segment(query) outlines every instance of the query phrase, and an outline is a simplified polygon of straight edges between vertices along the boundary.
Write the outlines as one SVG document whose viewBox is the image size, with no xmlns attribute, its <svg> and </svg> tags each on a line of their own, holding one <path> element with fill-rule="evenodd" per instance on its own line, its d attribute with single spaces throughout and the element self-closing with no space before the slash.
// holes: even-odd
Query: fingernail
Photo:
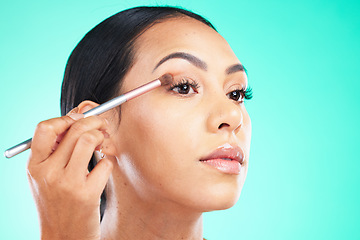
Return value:
<svg viewBox="0 0 360 240">
<path fill-rule="evenodd" d="M 67 115 L 74 120 L 76 121 L 77 120 L 84 118 L 84 114 L 74 113 Z"/>
<path fill-rule="evenodd" d="M 102 131 L 103 134 L 105 138 L 109 138 L 110 137 L 109 133 L 105 132 L 107 131 Z"/>
<path fill-rule="evenodd" d="M 78 113 L 79 108 L 77 107 L 74 108 L 67 113 L 67 115 L 69 115 L 74 113 Z"/>
</svg>

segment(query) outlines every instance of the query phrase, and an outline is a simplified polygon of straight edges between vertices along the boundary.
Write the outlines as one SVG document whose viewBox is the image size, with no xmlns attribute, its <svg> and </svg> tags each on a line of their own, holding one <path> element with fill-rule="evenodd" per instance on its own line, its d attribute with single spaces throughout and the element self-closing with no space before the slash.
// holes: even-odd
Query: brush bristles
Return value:
<svg viewBox="0 0 360 240">
<path fill-rule="evenodd" d="M 173 83 L 173 78 L 172 74 L 168 73 L 165 74 L 158 78 L 160 80 L 161 84 L 161 86 L 165 86 L 169 85 Z"/>
</svg>

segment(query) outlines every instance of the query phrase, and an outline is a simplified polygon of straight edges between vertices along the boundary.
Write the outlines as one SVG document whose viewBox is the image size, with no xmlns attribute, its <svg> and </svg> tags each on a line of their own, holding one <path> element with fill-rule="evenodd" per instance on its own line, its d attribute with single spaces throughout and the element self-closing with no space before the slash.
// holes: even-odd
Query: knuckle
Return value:
<svg viewBox="0 0 360 240">
<path fill-rule="evenodd" d="M 90 118 L 94 120 L 95 121 L 96 121 L 97 126 L 101 128 L 102 127 L 106 127 L 108 124 L 107 120 L 103 117 L 99 116 L 93 116 Z"/>
<path fill-rule="evenodd" d="M 27 173 L 33 174 L 31 173 L 35 172 L 34 166 L 29 163 L 29 160 L 26 166 L 26 169 Z"/>
<path fill-rule="evenodd" d="M 56 173 L 55 175 L 53 171 L 46 171 L 46 172 L 43 177 L 44 181 L 48 185 L 53 186 L 57 184 L 58 184 L 58 178 Z"/>
<path fill-rule="evenodd" d="M 97 136 L 93 133 L 85 132 L 87 133 L 82 134 L 79 139 L 80 142 L 86 145 L 92 145 L 97 144 L 99 140 L 98 141 L 98 136 Z"/>
<path fill-rule="evenodd" d="M 39 123 L 38 124 L 36 128 L 36 131 L 42 133 L 46 133 L 54 130 L 54 126 L 53 125 L 48 122 L 50 121 L 43 121 Z"/>
</svg>

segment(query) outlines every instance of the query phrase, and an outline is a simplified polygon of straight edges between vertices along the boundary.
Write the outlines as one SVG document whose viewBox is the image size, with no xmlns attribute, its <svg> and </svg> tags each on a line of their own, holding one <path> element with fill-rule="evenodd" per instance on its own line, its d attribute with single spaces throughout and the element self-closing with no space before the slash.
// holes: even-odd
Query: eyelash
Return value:
<svg viewBox="0 0 360 240">
<path fill-rule="evenodd" d="M 200 87 L 198 83 L 199 82 L 193 81 L 195 80 L 190 80 L 186 78 L 182 78 L 179 82 L 175 83 L 170 86 L 169 90 L 174 91 L 175 88 L 181 89 L 181 87 L 188 86 L 190 86 L 193 90 L 194 92 L 198 93 L 197 89 L 201 88 Z M 184 95 L 188 94 L 188 92 L 186 93 L 180 93 L 180 92 L 178 93 Z M 190 92 L 190 89 L 189 90 Z"/>
<path fill-rule="evenodd" d="M 229 96 L 230 100 L 231 98 L 230 94 L 236 92 L 236 93 L 240 93 L 241 97 L 241 101 L 238 101 L 238 98 L 237 100 L 233 99 L 231 99 L 237 102 L 241 102 L 240 103 L 244 102 L 244 98 L 246 100 L 251 100 L 253 96 L 252 88 L 250 87 L 245 88 L 247 89 L 243 88 L 234 90 L 227 94 Z"/>
<path fill-rule="evenodd" d="M 180 87 L 189 86 L 193 89 L 194 92 L 198 93 L 197 89 L 199 89 L 200 88 L 199 83 L 193 80 L 190 80 L 186 78 L 182 78 L 179 82 L 172 84 L 169 89 L 171 91 L 175 91 L 173 90 L 177 88 L 180 89 L 182 88 Z M 227 94 L 229 97 L 230 98 L 229 94 L 233 93 L 235 92 L 240 93 L 241 97 L 242 100 L 238 102 L 242 103 L 244 100 L 251 100 L 253 96 L 252 88 L 251 87 L 247 87 L 247 88 L 236 89 Z M 190 90 L 185 93 L 183 93 L 177 92 L 182 95 L 187 95 Z M 237 102 L 239 101 L 237 100 L 231 99 L 233 100 Z"/>
</svg>

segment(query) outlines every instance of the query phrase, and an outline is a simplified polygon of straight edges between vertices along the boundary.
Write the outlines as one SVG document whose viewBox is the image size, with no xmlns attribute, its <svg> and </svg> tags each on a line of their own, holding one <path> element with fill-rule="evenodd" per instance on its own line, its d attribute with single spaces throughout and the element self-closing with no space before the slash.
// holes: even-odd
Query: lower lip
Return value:
<svg viewBox="0 0 360 240">
<path fill-rule="evenodd" d="M 210 166 L 224 173 L 229 174 L 239 174 L 241 169 L 241 164 L 237 161 L 233 160 L 215 159 L 209 159 L 211 160 L 201 161 L 201 162 Z"/>
</svg>

